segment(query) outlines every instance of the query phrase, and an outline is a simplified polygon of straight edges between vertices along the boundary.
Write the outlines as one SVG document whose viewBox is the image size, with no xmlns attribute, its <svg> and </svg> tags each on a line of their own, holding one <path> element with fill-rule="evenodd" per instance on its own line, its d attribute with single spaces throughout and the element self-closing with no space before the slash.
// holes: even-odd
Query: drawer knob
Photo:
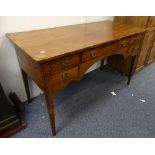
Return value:
<svg viewBox="0 0 155 155">
<path fill-rule="evenodd" d="M 71 63 L 67 60 L 64 60 L 62 63 L 63 68 L 64 67 L 68 67 L 70 64 Z"/>
<path fill-rule="evenodd" d="M 63 80 L 67 80 L 71 78 L 70 77 L 68 73 L 63 74 L 63 78 L 62 76 Z"/>
<path fill-rule="evenodd" d="M 121 44 L 121 47 L 126 47 L 126 45 L 125 44 Z"/>
<path fill-rule="evenodd" d="M 89 51 L 89 52 L 93 58 L 96 57 L 96 50 L 93 50 Z"/>
</svg>

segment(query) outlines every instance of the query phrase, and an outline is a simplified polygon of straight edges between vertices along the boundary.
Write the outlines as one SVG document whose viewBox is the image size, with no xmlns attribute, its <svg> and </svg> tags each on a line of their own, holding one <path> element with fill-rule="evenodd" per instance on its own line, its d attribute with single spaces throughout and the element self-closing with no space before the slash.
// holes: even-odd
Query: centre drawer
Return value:
<svg viewBox="0 0 155 155">
<path fill-rule="evenodd" d="M 78 67 L 73 67 L 75 68 L 72 68 L 66 71 L 56 74 L 52 76 L 52 85 L 57 85 L 63 82 L 70 81 L 77 78 L 78 76 Z"/>
<path fill-rule="evenodd" d="M 61 71 L 65 70 L 78 65 L 80 62 L 80 56 L 78 52 L 77 54 L 73 54 L 73 55 L 66 56 L 57 60 L 51 62 L 50 66 L 52 71 L 52 74 L 54 74 Z"/>
<path fill-rule="evenodd" d="M 89 61 L 87 60 L 95 59 L 95 58 L 103 55 L 107 55 L 109 53 L 115 51 L 113 50 L 118 50 L 123 49 L 127 47 L 128 47 L 129 41 L 128 37 L 127 39 L 124 39 L 120 41 L 115 42 L 117 43 L 113 43 L 106 45 L 105 45 L 98 47 L 82 52 L 82 62 Z"/>
</svg>

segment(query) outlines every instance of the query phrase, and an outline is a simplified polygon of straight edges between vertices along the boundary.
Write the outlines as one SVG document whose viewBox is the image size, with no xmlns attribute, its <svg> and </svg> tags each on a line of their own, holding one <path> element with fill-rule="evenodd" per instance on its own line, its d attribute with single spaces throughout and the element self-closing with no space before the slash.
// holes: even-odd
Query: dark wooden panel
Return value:
<svg viewBox="0 0 155 155">
<path fill-rule="evenodd" d="M 0 138 L 5 138 L 13 134 L 18 131 L 19 127 L 20 129 L 21 123 L 24 122 L 20 119 L 19 114 L 16 110 L 16 108 L 10 104 L 7 98 L 1 85 L 0 83 Z"/>
</svg>

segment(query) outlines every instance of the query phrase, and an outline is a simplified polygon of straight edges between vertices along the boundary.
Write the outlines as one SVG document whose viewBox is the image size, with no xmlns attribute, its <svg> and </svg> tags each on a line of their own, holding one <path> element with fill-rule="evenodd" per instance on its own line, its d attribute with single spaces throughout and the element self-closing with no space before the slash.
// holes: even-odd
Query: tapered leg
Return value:
<svg viewBox="0 0 155 155">
<path fill-rule="evenodd" d="M 48 110 L 50 118 L 51 127 L 53 136 L 57 135 L 56 134 L 55 121 L 54 103 L 54 95 L 51 94 L 53 93 L 47 92 L 46 91 L 45 96 L 48 108 Z"/>
<path fill-rule="evenodd" d="M 52 80 L 50 72 L 51 72 L 51 68 L 49 67 L 49 63 L 44 63 L 43 66 L 44 83 L 44 93 L 47 105 L 49 115 L 50 119 L 51 128 L 53 136 L 57 135 L 56 134 L 55 119 L 54 101 L 54 97 L 52 85 Z"/>
<path fill-rule="evenodd" d="M 102 59 L 101 62 L 100 70 L 103 70 L 104 63 L 104 59 Z"/>
<path fill-rule="evenodd" d="M 21 69 L 21 71 L 23 79 L 24 84 L 27 97 L 29 103 L 30 101 L 31 103 L 30 92 L 29 87 L 27 74 Z"/>
<path fill-rule="evenodd" d="M 128 81 L 127 83 L 129 86 L 131 79 L 134 69 L 134 66 L 136 58 L 136 56 L 133 56 L 131 62 L 129 73 L 128 77 Z"/>
</svg>

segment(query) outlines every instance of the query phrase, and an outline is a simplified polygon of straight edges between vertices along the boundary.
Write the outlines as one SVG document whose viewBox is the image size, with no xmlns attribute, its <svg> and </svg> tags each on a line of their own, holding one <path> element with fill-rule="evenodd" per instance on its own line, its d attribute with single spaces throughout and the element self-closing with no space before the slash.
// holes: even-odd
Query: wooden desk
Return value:
<svg viewBox="0 0 155 155">
<path fill-rule="evenodd" d="M 32 31 L 7 34 L 7 36 L 11 41 L 15 47 L 24 82 L 27 95 L 28 101 L 30 101 L 30 92 L 28 86 L 28 82 L 27 75 L 29 75 L 43 91 L 45 95 L 46 100 L 50 118 L 52 131 L 53 135 L 56 135 L 55 120 L 54 109 L 54 105 L 53 101 L 55 93 L 63 89 L 73 80 L 80 80 L 88 68 L 96 62 L 103 59 L 108 56 L 113 55 L 121 55 L 125 58 L 132 55 L 132 61 L 130 69 L 130 73 L 128 79 L 128 85 L 130 82 L 131 76 L 139 54 L 144 36 L 144 29 L 136 27 L 132 27 L 125 25 L 115 24 L 110 21 L 104 21 L 102 22 L 97 22 L 86 24 L 82 24 L 55 28 L 38 30 Z"/>
</svg>

